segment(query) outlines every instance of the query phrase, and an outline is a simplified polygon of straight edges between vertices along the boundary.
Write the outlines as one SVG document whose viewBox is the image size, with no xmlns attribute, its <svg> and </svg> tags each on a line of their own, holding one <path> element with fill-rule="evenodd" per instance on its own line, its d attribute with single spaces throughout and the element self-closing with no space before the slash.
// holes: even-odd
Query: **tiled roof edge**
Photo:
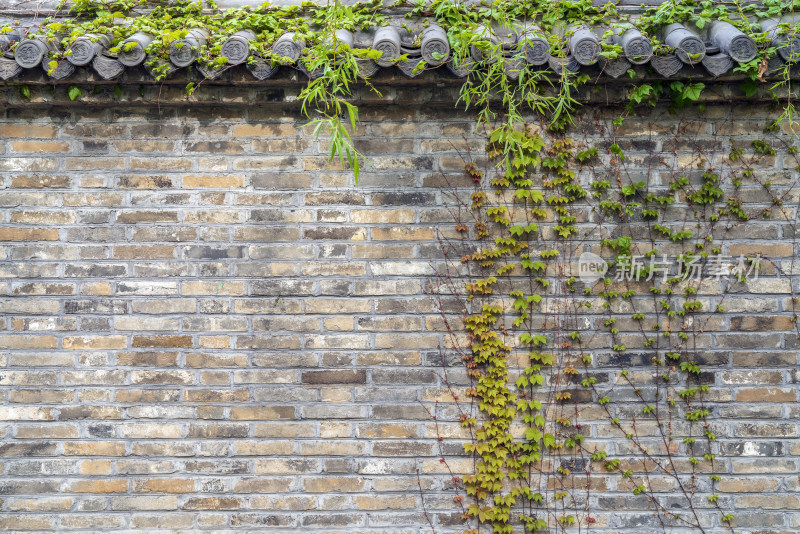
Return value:
<svg viewBox="0 0 800 534">
<path fill-rule="evenodd" d="M 751 61 L 761 52 L 752 39 L 727 22 L 716 20 L 699 30 L 693 26 L 674 23 L 662 29 L 660 39 L 676 51 L 662 56 L 655 56 L 650 41 L 633 28 L 609 38 L 624 49 L 624 56 L 608 61 L 599 54 L 604 27 L 570 26 L 566 42 L 567 58 L 551 57 L 549 42 L 536 29 L 523 27 L 505 31 L 500 37 L 492 30 L 480 26 L 477 30 L 483 38 L 495 42 L 501 41 L 507 75 L 514 80 L 527 68 L 550 71 L 556 77 L 565 69 L 605 79 L 625 79 L 630 72 L 645 69 L 656 78 L 671 79 L 701 78 L 709 80 L 731 74 L 737 65 Z M 365 78 L 373 76 L 381 69 L 396 69 L 412 79 L 423 72 L 416 66 L 424 59 L 426 67 L 449 71 L 448 76 L 462 78 L 485 63 L 497 61 L 499 57 L 484 57 L 480 49 L 472 46 L 469 57 L 462 60 L 453 57 L 445 32 L 431 20 L 418 19 L 411 22 L 418 29 L 412 34 L 400 29 L 400 24 L 408 21 L 400 16 L 393 18 L 391 26 L 356 32 L 337 30 L 339 40 L 360 48 L 374 48 L 383 52 L 383 60 L 359 59 L 360 75 Z M 114 56 L 109 52 L 107 40 L 78 39 L 70 47 L 73 52 L 53 69 L 46 57 L 55 45 L 40 37 L 13 33 L 0 36 L 0 80 L 7 81 L 16 79 L 27 71 L 43 70 L 53 83 L 72 79 L 79 70 L 91 70 L 102 80 L 122 79 L 130 70 L 146 63 L 145 49 L 153 37 L 142 33 L 129 37 L 126 42 L 136 42 L 133 50 Z M 229 37 L 223 46 L 223 55 L 229 58 L 229 66 L 214 70 L 196 64 L 196 68 L 205 79 L 216 80 L 230 70 L 246 68 L 254 80 L 267 80 L 281 69 L 257 57 L 251 57 L 247 42 L 256 36 L 249 32 L 241 31 Z M 780 19 L 766 19 L 759 22 L 779 52 L 765 66 L 764 76 L 774 75 L 800 51 L 800 37 L 790 41 L 777 30 Z M 194 65 L 196 50 L 203 46 L 208 36 L 203 30 L 191 30 L 183 44 L 170 52 L 169 74 Z M 294 59 L 293 67 L 311 78 L 320 74 L 305 70 L 302 57 L 303 43 L 294 41 L 291 34 L 284 34 L 272 44 L 274 50 L 280 47 L 280 55 Z M 16 0 L 0 0 L 5 4 L 24 5 Z M 406 61 L 393 61 L 402 54 L 409 56 Z M 291 4 L 297 0 L 283 0 Z M 791 14 L 783 18 L 790 21 Z"/>
</svg>

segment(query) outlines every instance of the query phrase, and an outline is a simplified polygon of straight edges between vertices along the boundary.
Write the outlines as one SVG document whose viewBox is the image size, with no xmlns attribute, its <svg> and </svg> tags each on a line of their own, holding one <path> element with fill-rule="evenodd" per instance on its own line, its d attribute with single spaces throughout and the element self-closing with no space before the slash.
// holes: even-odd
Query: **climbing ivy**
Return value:
<svg viewBox="0 0 800 534">
<path fill-rule="evenodd" d="M 634 496 L 644 496 L 665 532 L 672 528 L 712 529 L 698 509 L 712 506 L 722 526 L 732 533 L 735 517 L 720 499 L 717 487 L 723 475 L 716 456 L 718 435 L 710 415 L 714 392 L 703 365 L 707 358 L 697 342 L 716 314 L 724 313 L 725 293 L 714 302 L 697 296 L 704 282 L 692 280 L 692 271 L 702 259 L 713 269 L 713 255 L 720 255 L 726 233 L 754 217 L 778 217 L 797 227 L 793 208 L 758 214 L 744 204 L 735 191 L 763 189 L 774 206 L 781 206 L 786 193 L 773 192 L 772 184 L 755 179 L 753 170 L 781 150 L 796 157 L 798 150 L 783 137 L 759 139 L 747 149 L 733 145 L 727 164 L 715 169 L 701 152 L 689 163 L 675 168 L 670 182 L 661 186 L 643 181 L 625 183 L 627 157 L 618 143 L 608 144 L 603 152 L 592 141 L 544 134 L 546 123 L 510 131 L 502 124 L 490 134 L 487 149 L 490 161 L 484 171 L 470 161 L 464 170 L 478 181 L 464 208 L 472 212 L 474 229 L 459 225 L 467 252 L 440 279 L 444 294 L 458 293 L 464 265 L 470 270 L 462 289 L 468 342 L 461 352 L 472 385 L 465 391 L 473 404 L 457 403 L 462 410 L 461 423 L 470 436 L 464 451 L 476 458 L 474 474 L 463 478 L 463 492 L 474 500 L 465 510 L 465 517 L 496 532 L 547 532 L 589 527 L 595 520 L 585 495 L 599 475 L 615 475 Z M 606 416 L 606 424 L 630 444 L 613 454 L 596 435 L 587 439 L 583 413 L 593 400 Z M 585 246 L 600 240 L 610 270 L 593 284 L 578 280 L 574 266 Z M 758 259 L 750 257 L 727 273 L 739 284 L 758 272 Z M 673 243 L 677 273 L 662 272 L 659 263 L 665 243 Z M 665 478 L 671 480 L 671 498 L 683 498 L 679 513 L 667 505 L 663 488 Z M 586 327 L 587 313 L 603 318 L 599 333 Z M 685 221 L 675 220 L 675 202 L 685 202 Z M 614 380 L 607 380 L 608 361 L 620 363 Z M 601 429 L 593 415 L 588 425 Z M 516 149 L 510 156 L 505 148 L 509 143 Z M 593 213 L 592 225 L 582 217 Z"/>
</svg>

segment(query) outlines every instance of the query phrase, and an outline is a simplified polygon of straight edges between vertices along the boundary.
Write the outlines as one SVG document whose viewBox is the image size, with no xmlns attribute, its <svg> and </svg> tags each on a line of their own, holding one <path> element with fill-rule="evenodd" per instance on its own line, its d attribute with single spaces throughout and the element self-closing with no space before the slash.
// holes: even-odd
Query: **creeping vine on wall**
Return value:
<svg viewBox="0 0 800 534">
<path fill-rule="evenodd" d="M 775 186 L 753 172 L 780 151 L 790 154 L 796 167 L 798 151 L 792 139 L 769 130 L 747 147 L 719 140 L 709 149 L 693 149 L 639 181 L 641 162 L 631 163 L 613 135 L 613 121 L 601 116 L 592 127 L 612 133 L 608 136 L 586 135 L 581 140 L 543 134 L 545 124 L 512 132 L 493 131 L 487 149 L 492 161 L 483 168 L 468 159 L 465 170 L 477 184 L 471 195 L 457 194 L 459 213 L 470 213 L 472 226 L 458 225 L 465 239 L 445 243 L 451 267 L 442 273 L 437 293 L 462 295 L 468 343 L 457 348 L 473 384 L 465 391 L 470 402 L 459 401 L 462 425 L 471 436 L 464 449 L 476 459 L 474 474 L 463 477 L 461 488 L 473 501 L 465 507 L 465 517 L 496 532 L 540 532 L 587 528 L 597 521 L 589 499 L 592 489 L 603 489 L 608 476 L 643 501 L 665 532 L 688 527 L 705 533 L 721 527 L 733 533 L 736 522 L 729 502 L 717 490 L 725 469 L 717 461 L 719 430 L 712 417 L 720 395 L 712 389 L 713 377 L 704 367 L 720 365 L 708 351 L 710 334 L 721 329 L 728 294 L 742 291 L 759 272 L 780 276 L 788 293 L 794 289 L 791 265 L 752 255 L 714 275 L 719 255 L 727 251 L 726 239 L 756 219 L 779 220 L 797 228 L 797 206 L 785 205 L 795 186 Z M 578 257 L 591 249 L 608 260 L 609 271 L 592 284 L 576 277 Z M 692 137 L 684 124 L 665 145 L 692 146 Z M 504 135 L 513 135 L 519 151 L 512 159 L 503 158 Z M 605 441 L 615 435 L 628 443 L 607 448 Z M 659 259 L 670 258 L 677 271 L 667 273 Z M 696 279 L 694 269 L 702 264 L 706 277 Z M 791 319 L 797 331 L 797 315 L 792 308 Z"/>
</svg>

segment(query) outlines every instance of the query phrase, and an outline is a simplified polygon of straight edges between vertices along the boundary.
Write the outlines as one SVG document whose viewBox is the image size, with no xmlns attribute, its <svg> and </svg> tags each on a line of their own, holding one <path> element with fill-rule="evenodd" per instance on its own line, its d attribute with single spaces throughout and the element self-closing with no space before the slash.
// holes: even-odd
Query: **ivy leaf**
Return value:
<svg viewBox="0 0 800 534">
<path fill-rule="evenodd" d="M 742 83 L 741 87 L 744 92 L 746 97 L 749 98 L 757 94 L 758 90 L 758 85 L 755 79 L 749 79 Z"/>
<path fill-rule="evenodd" d="M 68 95 L 71 101 L 73 101 L 81 97 L 81 92 L 79 88 L 75 86 L 70 86 L 68 89 Z"/>
<path fill-rule="evenodd" d="M 527 428 L 525 432 L 526 439 L 529 441 L 539 441 L 542 436 L 541 432 L 535 428 Z"/>
<path fill-rule="evenodd" d="M 702 91 L 705 87 L 704 83 L 687 84 L 683 89 L 682 96 L 687 100 L 693 101 L 697 101 Z"/>
<path fill-rule="evenodd" d="M 20 93 L 22 97 L 26 99 L 30 99 L 30 90 L 29 86 L 25 85 L 21 85 L 23 86 L 20 86 Z"/>
<path fill-rule="evenodd" d="M 613 143 L 609 148 L 610 152 L 618 156 L 623 163 L 625 161 L 625 157 L 623 152 L 620 146 L 616 143 Z"/>
</svg>

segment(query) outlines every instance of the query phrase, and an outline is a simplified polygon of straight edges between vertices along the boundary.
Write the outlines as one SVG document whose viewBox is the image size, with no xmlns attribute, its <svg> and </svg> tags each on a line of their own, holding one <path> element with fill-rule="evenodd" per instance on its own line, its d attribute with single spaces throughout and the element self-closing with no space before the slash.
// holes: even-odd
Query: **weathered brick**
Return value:
<svg viewBox="0 0 800 534">
<path fill-rule="evenodd" d="M 797 398 L 797 394 L 794 389 L 762 388 L 750 388 L 746 389 L 738 389 L 736 395 L 736 400 L 743 402 L 795 402 Z"/>
<path fill-rule="evenodd" d="M 65 337 L 62 341 L 62 345 L 64 349 L 80 350 L 91 349 L 101 350 L 104 349 L 121 349 L 127 347 L 127 340 L 125 336 L 117 335 L 108 335 L 106 336 L 93 336 Z"/>
<path fill-rule="evenodd" d="M 56 141 L 14 141 L 9 144 L 12 152 L 27 153 L 59 153 L 68 152 L 70 148 L 69 143 Z"/>
<path fill-rule="evenodd" d="M 97 480 L 74 480 L 69 483 L 66 491 L 78 493 L 124 493 L 128 491 L 128 479 L 122 479 L 116 480 L 112 479 L 101 479 Z"/>
<path fill-rule="evenodd" d="M 163 335 L 147 336 L 133 335 L 131 346 L 135 348 L 147 347 L 170 348 L 191 348 L 193 345 L 192 337 L 187 335 L 175 335 L 169 336 Z"/>
<path fill-rule="evenodd" d="M 294 407 L 288 406 L 264 406 L 260 407 L 236 407 L 231 409 L 231 420 L 266 420 L 291 419 L 295 419 L 295 411 Z"/>
<path fill-rule="evenodd" d="M 55 126 L 49 125 L 23 124 L 3 124 L 2 129 L 2 136 L 5 138 L 52 138 L 56 137 L 58 130 Z"/>
<path fill-rule="evenodd" d="M 318 384 L 322 385 L 329 384 L 366 384 L 366 372 L 363 370 L 329 370 L 327 371 L 305 371 L 302 375 L 302 383 L 307 384 Z"/>
<path fill-rule="evenodd" d="M 226 189 L 243 187 L 244 183 L 244 175 L 212 175 L 187 175 L 183 176 L 182 181 L 183 186 L 187 188 L 217 188 Z"/>
<path fill-rule="evenodd" d="M 195 491 L 196 484 L 194 480 L 177 478 L 149 478 L 145 479 L 135 479 L 132 486 L 133 492 L 150 493 L 191 493 Z"/>
<path fill-rule="evenodd" d="M 0 228 L 0 241 L 54 241 L 58 240 L 58 229 L 50 229 L 4 228 Z"/>
</svg>

